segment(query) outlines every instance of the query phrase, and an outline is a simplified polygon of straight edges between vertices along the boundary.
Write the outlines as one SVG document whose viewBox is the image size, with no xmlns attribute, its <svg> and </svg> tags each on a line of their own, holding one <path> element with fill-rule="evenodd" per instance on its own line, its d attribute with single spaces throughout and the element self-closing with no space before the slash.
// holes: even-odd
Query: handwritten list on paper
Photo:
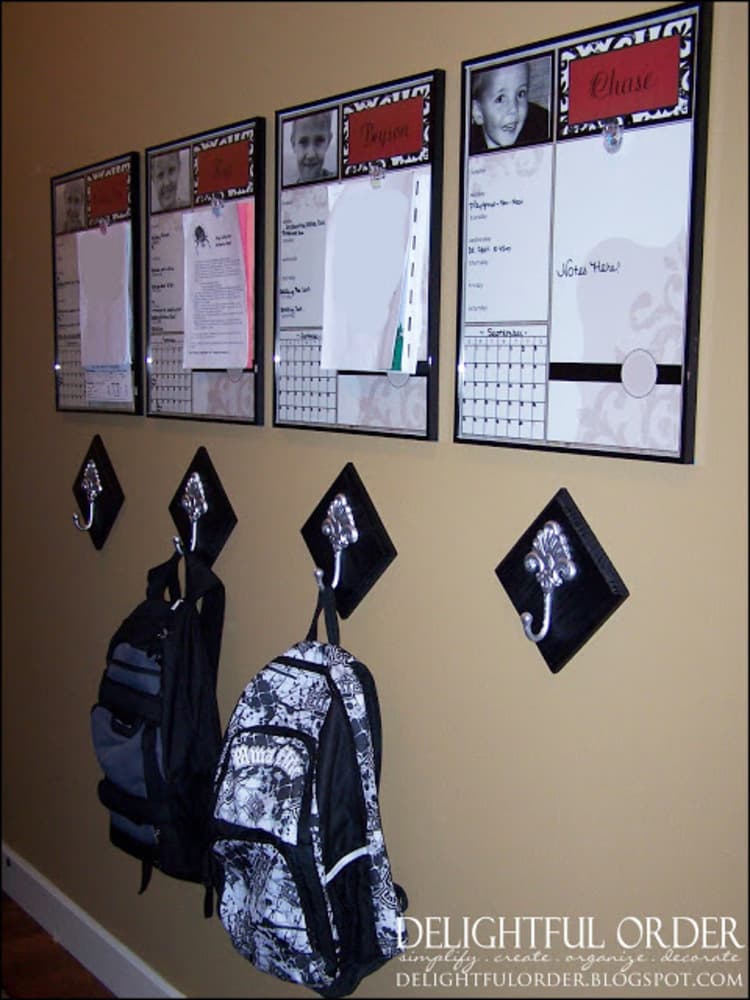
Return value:
<svg viewBox="0 0 750 1000">
<path fill-rule="evenodd" d="M 326 236 L 329 215 L 327 186 L 318 186 L 284 190 L 281 196 L 280 226 L 281 224 L 279 270 L 278 275 L 280 324 L 281 328 L 321 328 L 323 323 L 323 291 L 325 270 Z"/>
<path fill-rule="evenodd" d="M 549 309 L 549 222 L 551 210 L 551 149 L 545 145 L 469 159 L 469 191 L 467 216 L 465 322 L 496 323 L 520 321 L 547 322 Z"/>
<path fill-rule="evenodd" d="M 182 220 L 180 213 L 166 213 L 152 217 L 150 231 L 150 267 L 151 323 L 152 333 L 182 333 L 184 324 L 183 313 L 184 279 L 184 244 Z"/>
</svg>

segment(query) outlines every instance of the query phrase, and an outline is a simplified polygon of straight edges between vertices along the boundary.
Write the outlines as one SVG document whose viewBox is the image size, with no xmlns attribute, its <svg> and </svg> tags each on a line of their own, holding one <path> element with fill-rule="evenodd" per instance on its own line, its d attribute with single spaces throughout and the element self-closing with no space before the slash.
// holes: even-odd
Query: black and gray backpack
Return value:
<svg viewBox="0 0 750 1000">
<path fill-rule="evenodd" d="M 204 885 L 204 915 L 211 916 L 213 893 L 209 846 L 209 823 L 215 770 L 221 748 L 222 734 L 216 692 L 225 603 L 224 585 L 197 553 L 185 554 L 185 590 L 182 594 L 178 571 L 181 557 L 176 551 L 170 559 L 149 570 L 145 598 L 123 620 L 110 640 L 96 703 L 91 712 L 92 741 L 103 775 L 98 787 L 99 800 L 108 809 L 110 843 L 142 862 L 140 893 L 146 889 L 153 867 L 172 877 Z"/>
<path fill-rule="evenodd" d="M 229 720 L 216 774 L 212 846 L 219 917 L 235 948 L 260 971 L 310 988 L 325 998 L 348 996 L 367 975 L 404 950 L 406 941 L 401 917 L 407 906 L 405 892 L 393 882 L 382 829 L 378 795 L 381 760 L 381 720 L 375 684 L 368 668 L 339 646 L 333 590 L 322 589 L 308 637 L 268 663 L 248 683 Z M 317 642 L 317 619 L 324 609 L 329 643 Z"/>
</svg>

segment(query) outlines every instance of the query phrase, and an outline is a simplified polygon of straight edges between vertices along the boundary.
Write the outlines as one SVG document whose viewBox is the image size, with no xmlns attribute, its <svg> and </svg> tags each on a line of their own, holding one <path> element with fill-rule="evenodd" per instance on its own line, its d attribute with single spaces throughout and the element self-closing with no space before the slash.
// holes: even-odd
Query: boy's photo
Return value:
<svg viewBox="0 0 750 1000">
<path fill-rule="evenodd" d="M 74 232 L 85 228 L 85 178 L 80 177 L 58 186 L 56 193 L 56 232 L 60 234 Z"/>
<path fill-rule="evenodd" d="M 169 211 L 189 207 L 191 203 L 190 192 L 190 171 L 189 166 L 190 148 L 156 154 L 151 159 L 151 205 L 153 211 Z"/>
<path fill-rule="evenodd" d="M 542 58 L 492 67 L 473 72 L 471 79 L 469 153 L 473 154 L 495 149 L 524 146 L 550 140 L 551 59 L 547 56 Z"/>
<path fill-rule="evenodd" d="M 337 114 L 336 110 L 324 110 L 284 123 L 283 136 L 283 185 L 301 184 L 336 177 L 338 172 Z"/>
</svg>

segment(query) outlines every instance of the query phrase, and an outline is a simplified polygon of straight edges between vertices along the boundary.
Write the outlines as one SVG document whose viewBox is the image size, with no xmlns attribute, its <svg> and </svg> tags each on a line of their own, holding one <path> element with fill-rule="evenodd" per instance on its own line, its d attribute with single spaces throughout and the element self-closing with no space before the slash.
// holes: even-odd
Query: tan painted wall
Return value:
<svg viewBox="0 0 750 1000">
<path fill-rule="evenodd" d="M 657 8 L 657 3 L 564 3 L 3 3 L 3 333 L 3 840 L 178 988 L 191 996 L 310 995 L 255 973 L 233 950 L 218 921 L 203 922 L 195 887 L 156 877 L 144 898 L 136 896 L 137 864 L 109 847 L 87 724 L 109 634 L 142 591 L 145 569 L 172 551 L 168 503 L 197 446 L 206 445 L 240 520 L 216 566 L 229 592 L 219 697 L 224 722 L 246 681 L 268 658 L 302 635 L 316 598 L 310 558 L 298 529 L 345 462 L 354 461 L 399 551 L 396 561 L 343 628 L 343 641 L 373 668 L 386 727 L 382 809 L 393 867 L 409 892 L 413 916 L 592 915 L 609 938 L 624 915 L 732 915 L 746 943 L 747 764 L 747 6 L 716 4 L 711 91 L 696 462 L 689 466 L 453 444 L 460 60 Z M 274 110 L 435 67 L 447 70 L 439 443 L 428 443 L 272 428 L 270 370 L 266 372 L 266 426 L 254 428 L 55 411 L 51 369 L 53 354 L 48 177 L 101 159 L 258 114 L 269 121 L 268 191 L 272 187 Z M 553 677 L 526 638 L 492 570 L 560 485 L 570 490 L 627 583 L 632 596 L 560 674 Z M 94 433 L 101 433 L 126 494 L 124 509 L 101 553 L 71 526 L 73 480 Z M 434 995 L 434 991 L 398 988 L 393 962 L 361 985 L 361 996 Z M 273 211 L 268 201 L 266 352 L 272 341 Z"/>
</svg>

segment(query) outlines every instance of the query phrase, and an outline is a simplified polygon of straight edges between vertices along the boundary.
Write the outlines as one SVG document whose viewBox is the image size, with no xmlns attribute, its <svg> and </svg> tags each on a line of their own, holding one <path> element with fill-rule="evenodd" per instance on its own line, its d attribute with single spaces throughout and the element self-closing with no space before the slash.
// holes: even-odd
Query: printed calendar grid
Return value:
<svg viewBox="0 0 750 1000">
<path fill-rule="evenodd" d="M 542 442 L 546 437 L 548 347 L 546 333 L 517 333 L 500 337 L 487 332 L 465 331 L 464 350 L 460 391 L 460 424 L 462 437 L 522 439 Z"/>
<path fill-rule="evenodd" d="M 62 408 L 74 410 L 91 410 L 93 405 L 91 392 L 87 388 L 87 371 L 80 363 L 80 334 L 62 334 L 58 339 L 58 354 L 56 364 L 57 405 Z M 97 384 L 96 406 L 103 412 L 132 412 L 130 401 L 121 399 L 122 385 L 116 378 L 109 387 L 109 398 L 103 398 L 101 382 Z"/>
<path fill-rule="evenodd" d="M 336 372 L 320 368 L 321 343 L 320 334 L 281 331 L 276 376 L 277 395 L 276 404 L 277 420 L 287 422 L 331 425 L 337 422 L 337 405 Z"/>
<path fill-rule="evenodd" d="M 182 337 L 173 335 L 156 335 L 152 338 L 149 371 L 150 411 L 159 414 L 192 414 L 192 372 L 182 367 L 183 359 Z"/>
<path fill-rule="evenodd" d="M 80 362 L 80 336 L 60 335 L 58 339 L 57 377 L 58 397 L 58 405 L 69 408 L 82 407 L 87 407 L 84 372 Z"/>
</svg>

